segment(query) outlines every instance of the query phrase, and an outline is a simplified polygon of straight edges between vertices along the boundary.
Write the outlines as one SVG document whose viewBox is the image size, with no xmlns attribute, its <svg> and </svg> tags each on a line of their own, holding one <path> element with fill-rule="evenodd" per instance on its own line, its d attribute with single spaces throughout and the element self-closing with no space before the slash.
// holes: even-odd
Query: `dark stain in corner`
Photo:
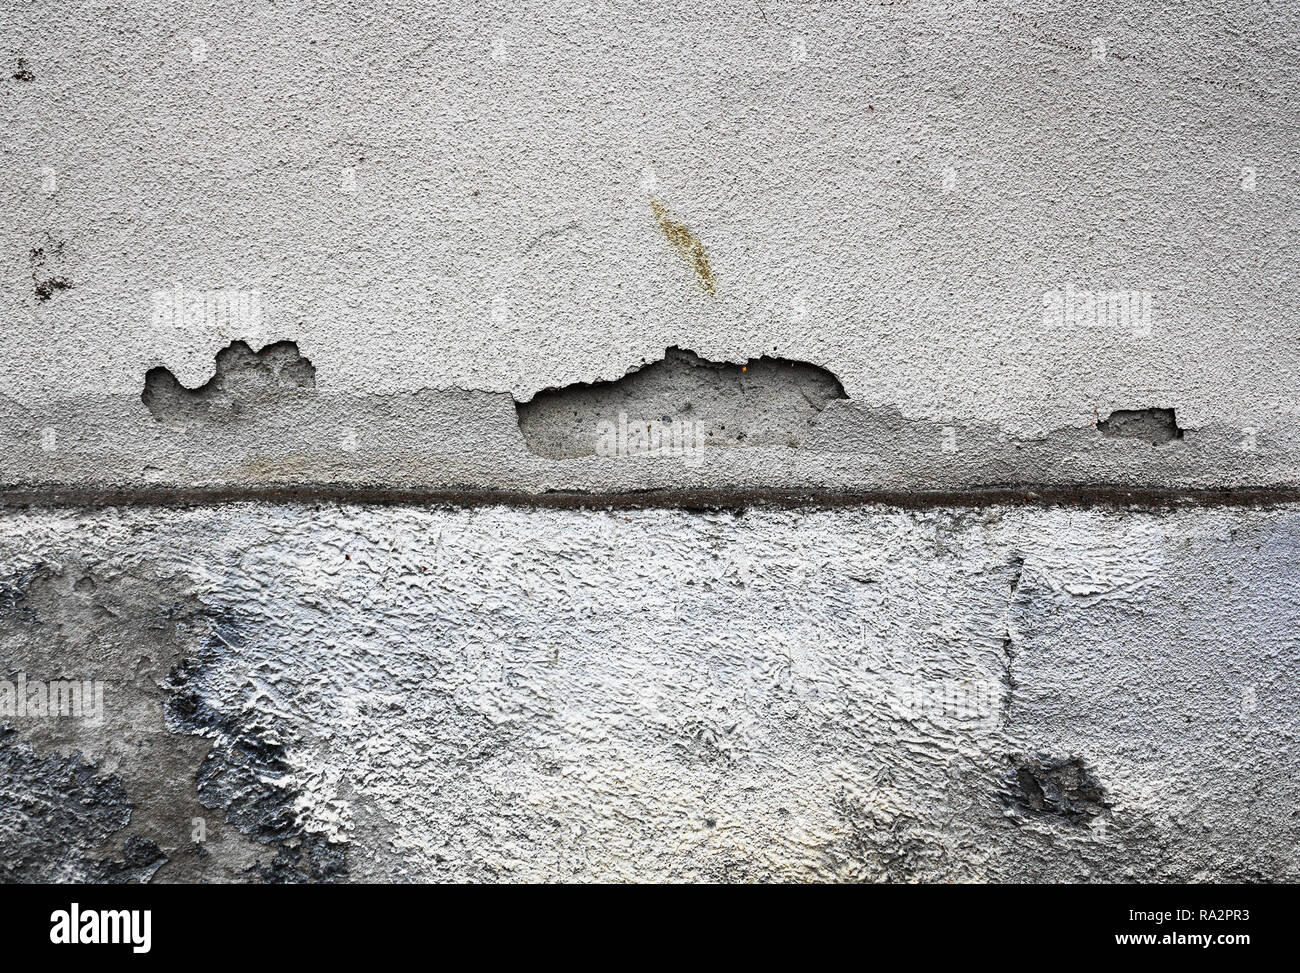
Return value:
<svg viewBox="0 0 1300 973">
<path fill-rule="evenodd" d="M 21 57 L 17 59 L 17 65 L 16 69 L 12 75 L 12 79 L 21 82 L 27 83 L 35 81 L 35 75 L 30 69 L 26 60 Z"/>
<path fill-rule="evenodd" d="M 29 264 L 36 297 L 41 302 L 48 301 L 56 292 L 73 288 L 73 282 L 64 274 L 50 272 L 49 263 L 57 264 L 63 261 L 65 245 L 62 240 L 55 241 L 47 232 L 47 241 L 45 245 L 32 248 L 29 253 Z"/>
<path fill-rule="evenodd" d="M 1010 756 L 1011 769 L 1004 776 L 998 795 L 1006 807 L 1027 815 L 1060 817 L 1076 825 L 1087 825 L 1110 807 L 1102 786 L 1080 757 L 1059 758 L 1041 754 Z"/>
<path fill-rule="evenodd" d="M 1175 410 L 1168 408 L 1148 408 L 1135 410 L 1115 410 L 1108 418 L 1097 422 L 1096 427 L 1099 433 L 1108 438 L 1129 438 L 1142 440 L 1156 446 L 1184 438 L 1184 430 L 1177 425 Z"/>
<path fill-rule="evenodd" d="M 255 622 L 205 606 L 193 592 L 191 577 L 154 562 L 132 570 L 93 566 L 69 550 L 0 582 L 5 599 L 22 607 L 0 619 L 0 679 L 18 672 L 79 674 L 105 683 L 102 721 L 0 716 L 0 883 L 68 881 L 106 883 L 122 881 L 222 882 L 258 880 L 272 882 L 330 881 L 346 876 L 348 846 L 302 827 L 296 809 L 304 793 L 295 786 L 289 751 L 296 739 L 277 713 L 245 708 L 241 692 L 228 693 L 227 671 L 259 631 Z M 195 818 L 204 820 L 204 835 L 194 841 Z"/>
<path fill-rule="evenodd" d="M 0 836 L 5 854 L 0 858 L 0 883 L 19 883 L 69 881 L 115 884 L 148 882 L 168 860 L 155 841 L 134 833 L 127 836 L 121 856 L 102 857 L 105 847 L 114 844 L 114 835 L 130 825 L 133 807 L 122 780 L 116 775 L 104 774 L 77 754 L 69 757 L 40 754 L 11 727 L 0 724 Z"/>
<path fill-rule="evenodd" d="M 715 279 L 704 246 L 686 225 L 674 219 L 658 200 L 651 198 L 650 202 L 653 213 L 664 235 L 681 256 L 691 264 L 704 290 L 711 295 L 715 294 Z"/>
</svg>

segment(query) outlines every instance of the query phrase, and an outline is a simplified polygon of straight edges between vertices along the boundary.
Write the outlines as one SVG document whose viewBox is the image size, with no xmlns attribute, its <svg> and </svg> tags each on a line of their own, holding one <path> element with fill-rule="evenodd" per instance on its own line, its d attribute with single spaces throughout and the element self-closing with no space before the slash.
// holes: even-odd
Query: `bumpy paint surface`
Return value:
<svg viewBox="0 0 1300 973">
<path fill-rule="evenodd" d="M 1296 879 L 1296 676 L 1300 508 L 1144 512 L 1055 509 L 772 511 L 703 515 L 672 511 L 586 512 L 239 504 L 216 509 L 14 512 L 0 522 L 0 668 L 38 678 L 108 678 L 105 727 L 8 719 L 18 734 L 0 739 L 12 791 L 39 792 L 45 768 L 80 754 L 119 808 L 138 803 L 127 825 L 116 810 L 85 824 L 93 841 L 63 841 L 12 878 L 89 874 L 154 841 L 166 857 L 159 879 L 817 879 L 946 880 Z M 40 808 L 0 816 L 0 852 L 10 853 L 47 825 Z M 220 839 L 193 841 L 195 815 Z"/>
<path fill-rule="evenodd" d="M 523 447 L 512 410 L 544 390 L 618 378 L 676 346 L 735 365 L 765 354 L 814 364 L 835 374 L 852 402 L 829 412 L 815 455 L 720 455 L 689 477 L 703 486 L 958 488 L 967 483 L 1300 484 L 1296 342 L 1300 88 L 1296 4 L 1264 1 L 942 0 L 489 3 L 390 0 L 365 16 L 338 2 L 286 0 L 256 12 L 243 0 L 114 3 L 62 0 L 56 24 L 43 4 L 1 8 L 0 122 L 7 137 L 0 177 L 0 301 L 11 367 L 0 367 L 0 485 L 385 482 L 510 489 L 632 490 L 678 484 L 678 469 L 541 462 Z M 318 410 L 183 436 L 155 422 L 139 401 L 146 373 L 165 367 L 188 389 L 213 377 L 217 352 L 240 340 L 254 349 L 289 340 L 317 367 Z M 1172 409 L 1188 437 L 1154 455 L 1095 435 L 1093 424 L 1116 410 Z"/>
</svg>

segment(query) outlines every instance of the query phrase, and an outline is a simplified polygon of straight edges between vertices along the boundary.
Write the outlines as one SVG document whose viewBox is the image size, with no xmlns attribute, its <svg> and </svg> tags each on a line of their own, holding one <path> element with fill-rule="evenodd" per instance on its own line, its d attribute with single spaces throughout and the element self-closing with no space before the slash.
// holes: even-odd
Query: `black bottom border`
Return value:
<svg viewBox="0 0 1300 973">
<path fill-rule="evenodd" d="M 112 954 L 129 962 L 200 960 L 204 963 L 338 962 L 344 953 L 360 949 L 369 957 L 406 956 L 412 948 L 462 941 L 498 960 L 512 951 L 535 962 L 548 953 L 579 951 L 621 966 L 628 944 L 655 943 L 666 962 L 699 961 L 701 948 L 733 963 L 744 952 L 771 949 L 775 940 L 810 957 L 848 946 L 968 963 L 983 955 L 997 962 L 1067 962 L 1111 953 L 1174 952 L 1182 963 L 1192 955 L 1225 963 L 1260 945 L 1283 946 L 1293 886 L 1160 885 L 1052 886 L 897 886 L 740 888 L 698 887 L 571 887 L 361 886 L 10 886 L 0 886 L 0 902 L 10 947 L 84 960 Z M 102 910 L 139 913 L 126 919 L 142 940 L 145 910 L 149 911 L 149 950 L 143 953 L 132 943 L 54 943 L 71 928 L 73 903 L 83 928 L 98 927 Z M 675 960 L 662 947 L 675 938 L 686 948 Z M 125 920 L 113 915 L 103 927 L 110 931 Z"/>
</svg>

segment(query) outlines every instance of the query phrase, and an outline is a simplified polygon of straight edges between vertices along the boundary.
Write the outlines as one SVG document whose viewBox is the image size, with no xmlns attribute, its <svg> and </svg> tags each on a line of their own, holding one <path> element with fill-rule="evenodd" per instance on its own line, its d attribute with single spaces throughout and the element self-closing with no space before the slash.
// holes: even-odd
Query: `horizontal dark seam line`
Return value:
<svg viewBox="0 0 1300 973">
<path fill-rule="evenodd" d="M 716 510 L 752 507 L 829 508 L 880 505 L 909 508 L 1011 506 L 1169 507 L 1174 506 L 1268 506 L 1300 502 L 1300 486 L 1189 488 L 1106 485 L 1070 486 L 1026 485 L 927 490 L 914 489 L 792 490 L 735 487 L 697 490 L 653 489 L 584 492 L 561 489 L 541 492 L 479 488 L 403 488 L 334 484 L 209 487 L 85 487 L 54 485 L 46 487 L 0 488 L 0 508 L 15 509 L 24 507 L 201 506 L 243 502 L 288 503 L 328 502 L 385 505 L 482 507 L 495 505 L 547 509 L 645 509 Z"/>
</svg>

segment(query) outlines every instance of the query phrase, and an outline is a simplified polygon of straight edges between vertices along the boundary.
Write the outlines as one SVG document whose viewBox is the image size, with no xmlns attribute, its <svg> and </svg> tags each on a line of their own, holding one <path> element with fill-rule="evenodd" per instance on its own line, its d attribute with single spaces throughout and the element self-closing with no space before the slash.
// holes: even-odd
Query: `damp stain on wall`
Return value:
<svg viewBox="0 0 1300 973">
<path fill-rule="evenodd" d="M 699 281 L 705 292 L 711 295 L 716 294 L 716 285 L 713 271 L 702 243 L 686 225 L 673 217 L 659 200 L 651 198 L 650 202 L 652 211 L 663 233 L 675 250 L 692 266 Z"/>
</svg>

